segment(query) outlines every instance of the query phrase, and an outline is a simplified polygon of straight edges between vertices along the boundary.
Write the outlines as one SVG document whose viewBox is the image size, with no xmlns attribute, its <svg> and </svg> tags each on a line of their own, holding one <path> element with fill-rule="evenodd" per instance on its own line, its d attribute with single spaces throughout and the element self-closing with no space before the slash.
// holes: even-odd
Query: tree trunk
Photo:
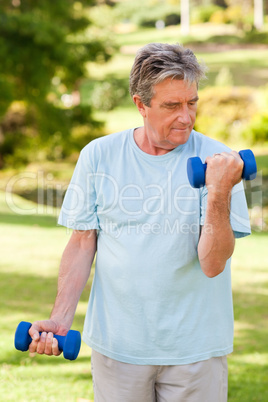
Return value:
<svg viewBox="0 0 268 402">
<path fill-rule="evenodd" d="M 263 26 L 263 0 L 254 0 L 254 26 L 257 30 L 261 30 Z"/>
<path fill-rule="evenodd" d="M 191 0 L 181 0 L 181 34 L 184 35 L 184 36 L 189 34 L 190 30 L 190 8 L 189 1 Z"/>
</svg>

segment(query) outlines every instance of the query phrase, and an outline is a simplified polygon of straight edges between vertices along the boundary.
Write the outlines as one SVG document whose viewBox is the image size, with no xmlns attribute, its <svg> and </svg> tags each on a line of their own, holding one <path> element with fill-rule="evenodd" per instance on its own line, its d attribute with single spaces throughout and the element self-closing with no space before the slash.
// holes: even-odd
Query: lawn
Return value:
<svg viewBox="0 0 268 402">
<path fill-rule="evenodd" d="M 73 164 L 69 162 L 57 163 L 46 162 L 42 165 L 32 164 L 19 171 L 0 171 L 0 224 L 1 258 L 0 267 L 1 321 L 2 335 L 0 341 L 1 352 L 0 371 L 0 394 L 3 401 L 33 402 L 38 401 L 75 402 L 93 400 L 93 390 L 90 363 L 90 350 L 83 343 L 79 358 L 73 362 L 66 361 L 63 357 L 30 356 L 14 349 L 14 333 L 17 325 L 21 320 L 32 321 L 38 319 L 46 319 L 51 311 L 56 293 L 58 269 L 61 255 L 70 235 L 67 230 L 56 225 L 58 210 L 51 206 L 42 206 L 15 195 L 8 199 L 11 210 L 6 202 L 5 188 L 8 184 L 16 192 L 31 200 L 49 196 L 50 188 L 65 189 L 72 173 Z M 257 216 L 256 232 L 249 237 L 237 240 L 232 267 L 235 326 L 234 352 L 229 358 L 229 402 L 266 402 L 268 398 L 267 380 L 268 376 L 268 328 L 267 311 L 268 289 L 268 261 L 266 252 L 268 237 L 268 232 L 261 231 L 263 225 L 259 223 L 260 211 Z M 256 87 L 267 84 L 268 58 L 268 49 L 260 48 L 226 49 L 215 46 L 211 48 L 194 43 L 196 38 L 206 40 L 212 35 L 223 34 L 219 27 L 208 26 L 208 30 L 195 26 L 191 38 L 181 38 L 179 27 L 169 27 L 163 30 L 147 29 L 131 32 L 117 33 L 116 38 L 121 50 L 108 64 L 99 67 L 92 63 L 87 66 L 92 80 L 101 80 L 109 74 L 127 80 L 136 50 L 146 43 L 155 41 L 172 43 L 192 41 L 188 45 L 196 51 L 197 56 L 205 61 L 209 68 L 207 85 L 213 85 L 216 77 L 222 66 L 228 66 L 235 85 L 250 85 Z M 105 120 L 107 133 L 142 124 L 142 120 L 130 100 L 111 111 L 97 113 L 97 117 Z M 259 144 L 254 150 L 256 151 L 260 186 L 253 183 L 252 192 L 268 205 L 268 191 L 265 179 L 268 175 L 268 150 Z M 82 330 L 93 273 L 90 279 L 81 297 L 72 329 Z M 262 210 L 261 215 L 267 220 L 267 208 Z M 230 35 L 234 35 L 232 28 L 228 27 Z"/>
<path fill-rule="evenodd" d="M 16 215 L 6 204 L 5 194 L 0 191 L 0 216 L 2 255 L 0 268 L 1 316 L 1 374 L 0 391 L 5 401 L 66 401 L 93 400 L 93 390 L 90 363 L 90 350 L 83 344 L 78 360 L 72 362 L 66 361 L 63 357 L 29 356 L 28 352 L 23 353 L 15 350 L 13 344 L 15 327 L 22 320 L 30 321 L 47 318 L 53 305 L 56 292 L 56 281 L 60 257 L 70 235 L 66 229 L 56 226 L 57 209 L 50 213 L 30 215 Z M 229 358 L 229 402 L 237 402 L 268 401 L 267 381 L 268 375 L 268 348 L 267 343 L 268 333 L 267 310 L 268 282 L 268 261 L 266 252 L 268 233 L 261 232 L 244 239 L 237 240 L 237 245 L 233 260 L 233 288 L 235 319 L 235 351 Z M 93 274 L 82 295 L 74 321 L 73 328 L 81 331 Z M 22 210 L 29 210 L 37 206 L 15 195 L 14 204 Z"/>
<path fill-rule="evenodd" d="M 209 24 L 193 25 L 191 31 L 191 36 L 185 37 L 181 35 L 180 26 L 170 26 L 160 30 L 152 28 L 140 28 L 136 30 L 125 31 L 114 34 L 114 38 L 119 47 L 119 52 L 107 63 L 100 65 L 92 62 L 88 64 L 89 75 L 93 79 L 104 79 L 107 74 L 111 74 L 119 78 L 123 78 L 127 79 L 137 50 L 146 44 L 152 42 L 171 43 L 169 44 L 180 43 L 194 51 L 198 58 L 203 60 L 207 65 L 209 69 L 206 85 L 213 85 L 216 77 L 220 70 L 224 66 L 228 66 L 233 77 L 234 85 L 251 86 L 257 87 L 268 84 L 268 46 L 264 47 L 252 44 L 239 44 L 239 41 L 233 43 L 227 38 L 238 38 L 239 35 L 234 26 Z"/>
<path fill-rule="evenodd" d="M 0 192 L 1 255 L 0 276 L 0 291 L 2 302 L 0 307 L 2 332 L 0 341 L 1 355 L 0 393 L 3 401 L 76 401 L 80 398 L 93 399 L 93 391 L 90 364 L 90 350 L 83 343 L 79 357 L 75 362 L 66 361 L 62 356 L 58 358 L 41 356 L 29 357 L 28 353 L 17 352 L 14 348 L 14 331 L 21 320 L 30 321 L 48 318 L 56 293 L 58 267 L 61 255 L 70 235 L 65 229 L 56 226 L 57 210 L 52 214 L 36 215 L 32 216 L 16 215 L 6 206 L 4 193 Z M 74 322 L 73 328 L 81 331 L 90 289 L 90 281 L 82 295 Z M 33 209 L 36 205 L 19 197 L 15 197 L 14 202 L 21 211 Z"/>
</svg>

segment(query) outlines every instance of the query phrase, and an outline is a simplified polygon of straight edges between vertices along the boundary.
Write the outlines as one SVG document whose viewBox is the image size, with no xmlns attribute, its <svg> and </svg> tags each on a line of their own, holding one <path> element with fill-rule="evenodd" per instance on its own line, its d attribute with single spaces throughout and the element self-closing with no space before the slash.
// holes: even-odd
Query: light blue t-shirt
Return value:
<svg viewBox="0 0 268 402">
<path fill-rule="evenodd" d="M 93 141 L 82 150 L 63 204 L 59 219 L 59 224 L 78 230 L 98 229 L 96 268 L 83 333 L 83 340 L 96 351 L 116 360 L 132 364 L 169 365 L 187 364 L 231 353 L 233 348 L 233 314 L 230 260 L 221 274 L 214 278 L 208 278 L 202 271 L 198 260 L 197 249 L 200 233 L 200 225 L 204 224 L 207 188 L 193 189 L 188 182 L 186 167 L 188 157 L 199 156 L 204 163 L 207 155 L 230 150 L 226 146 L 193 130 L 187 143 L 179 146 L 165 155 L 156 156 L 145 153 L 136 145 L 133 135 L 134 128 L 122 132 L 109 135 Z M 248 214 L 242 182 L 234 187 L 231 204 L 231 224 L 236 237 L 242 237 L 250 233 Z"/>
</svg>

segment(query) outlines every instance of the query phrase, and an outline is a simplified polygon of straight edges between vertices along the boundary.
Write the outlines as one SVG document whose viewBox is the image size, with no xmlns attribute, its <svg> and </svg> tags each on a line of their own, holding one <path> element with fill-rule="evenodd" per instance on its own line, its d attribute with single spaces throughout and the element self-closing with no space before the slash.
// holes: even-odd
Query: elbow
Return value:
<svg viewBox="0 0 268 402">
<path fill-rule="evenodd" d="M 234 248 L 234 244 L 233 241 L 227 249 L 227 247 L 223 250 L 219 250 L 216 252 L 209 252 L 204 254 L 203 250 L 202 248 L 198 248 L 198 256 L 200 265 L 203 272 L 208 278 L 213 278 L 217 276 L 223 272 L 225 268 L 227 262 L 231 257 L 233 253 Z"/>
<path fill-rule="evenodd" d="M 225 267 L 221 268 L 217 267 L 215 270 L 215 267 L 211 267 L 213 268 L 208 268 L 204 269 L 202 268 L 203 273 L 209 278 L 213 278 L 217 276 L 223 272 Z"/>
<path fill-rule="evenodd" d="M 226 261 L 219 261 L 215 260 L 217 261 L 212 261 L 208 263 L 209 262 L 204 262 L 200 261 L 200 265 L 203 272 L 208 278 L 213 278 L 217 276 L 223 272 L 225 268 L 226 264 Z"/>
</svg>

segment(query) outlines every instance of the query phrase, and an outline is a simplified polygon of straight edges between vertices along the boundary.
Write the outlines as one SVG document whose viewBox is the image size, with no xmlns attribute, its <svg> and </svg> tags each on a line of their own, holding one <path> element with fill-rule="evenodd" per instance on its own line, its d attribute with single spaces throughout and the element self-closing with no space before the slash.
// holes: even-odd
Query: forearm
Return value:
<svg viewBox="0 0 268 402">
<path fill-rule="evenodd" d="M 87 282 L 96 251 L 96 235 L 95 231 L 86 231 L 83 233 L 78 233 L 74 232 L 63 254 L 60 266 L 58 281 L 58 288 L 57 295 L 51 315 L 51 319 L 61 323 L 62 327 L 69 329 L 71 326 L 78 302 L 82 292 Z"/>
<path fill-rule="evenodd" d="M 224 269 L 227 261 L 231 256 L 234 250 L 235 240 L 230 221 L 230 201 L 231 195 L 227 194 L 219 196 L 215 196 L 215 194 L 208 194 L 208 198 L 206 216 L 204 225 L 202 228 L 201 234 L 198 246 L 198 255 L 201 267 L 204 273 L 209 277 L 214 277 L 221 273 Z"/>
</svg>

